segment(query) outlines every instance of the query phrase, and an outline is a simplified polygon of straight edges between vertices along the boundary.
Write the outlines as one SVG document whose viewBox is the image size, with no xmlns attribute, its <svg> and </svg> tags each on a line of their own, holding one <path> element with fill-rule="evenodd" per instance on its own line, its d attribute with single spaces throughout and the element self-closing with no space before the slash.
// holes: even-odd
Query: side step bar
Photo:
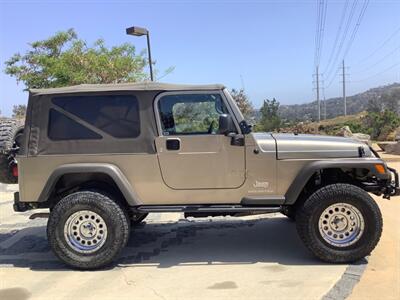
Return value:
<svg viewBox="0 0 400 300">
<path fill-rule="evenodd" d="M 167 205 L 163 206 L 155 205 L 143 205 L 132 208 L 133 211 L 140 213 L 151 213 L 174 212 L 186 212 L 195 213 L 199 212 L 220 213 L 238 213 L 249 212 L 266 213 L 270 213 L 281 212 L 282 208 L 281 206 L 253 206 L 231 205 L 182 205 L 178 206 L 174 205 Z"/>
</svg>

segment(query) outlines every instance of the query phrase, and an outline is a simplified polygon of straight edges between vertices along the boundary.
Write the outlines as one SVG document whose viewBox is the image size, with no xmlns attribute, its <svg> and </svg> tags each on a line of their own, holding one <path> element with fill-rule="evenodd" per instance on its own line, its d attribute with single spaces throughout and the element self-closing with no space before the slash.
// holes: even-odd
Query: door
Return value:
<svg viewBox="0 0 400 300">
<path fill-rule="evenodd" d="M 219 115 L 227 114 L 233 115 L 222 94 L 218 92 L 168 92 L 160 95 L 155 102 L 155 107 L 160 135 L 156 140 L 159 163 L 163 179 L 166 185 L 174 189 L 229 189 L 241 187 L 245 180 L 245 146 L 231 145 L 232 138 L 219 133 Z"/>
</svg>

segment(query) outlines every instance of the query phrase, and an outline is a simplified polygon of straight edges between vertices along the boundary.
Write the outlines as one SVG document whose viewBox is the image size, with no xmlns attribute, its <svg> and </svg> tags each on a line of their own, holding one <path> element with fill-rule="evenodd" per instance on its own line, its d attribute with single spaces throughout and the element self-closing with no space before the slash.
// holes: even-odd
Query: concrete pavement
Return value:
<svg viewBox="0 0 400 300">
<path fill-rule="evenodd" d="M 12 212 L 11 191 L 14 186 L 1 187 L 9 189 L 0 193 L 0 299 L 180 299 L 319 299 L 328 292 L 344 273 L 347 265 L 331 265 L 323 263 L 313 257 L 305 248 L 297 236 L 294 223 L 279 215 L 243 217 L 239 218 L 226 217 L 188 221 L 183 219 L 181 214 L 160 214 L 151 216 L 146 223 L 133 230 L 128 246 L 115 266 L 103 271 L 88 272 L 68 270 L 51 252 L 46 239 L 45 219 L 28 220 L 29 213 L 16 213 Z"/>
</svg>

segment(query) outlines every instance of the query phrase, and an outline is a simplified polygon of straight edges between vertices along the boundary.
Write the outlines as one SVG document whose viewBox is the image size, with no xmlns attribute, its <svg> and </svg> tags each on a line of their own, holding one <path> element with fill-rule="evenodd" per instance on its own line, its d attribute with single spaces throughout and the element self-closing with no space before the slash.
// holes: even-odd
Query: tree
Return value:
<svg viewBox="0 0 400 300">
<path fill-rule="evenodd" d="M 116 83 L 141 81 L 147 79 L 148 75 L 144 71 L 147 61 L 144 53 L 136 54 L 134 46 L 128 43 L 108 48 L 102 39 L 98 39 L 91 48 L 87 44 L 84 40 L 80 39 L 72 28 L 67 31 L 59 32 L 45 40 L 36 41 L 30 44 L 31 48 L 23 55 L 18 53 L 13 55 L 6 63 L 5 73 L 16 78 L 18 82 L 23 82 L 27 89 L 32 88 L 44 88 L 57 87 L 87 83 Z"/>
<path fill-rule="evenodd" d="M 256 130 L 261 131 L 272 131 L 280 128 L 281 124 L 281 120 L 278 112 L 280 104 L 274 97 L 273 100 L 267 100 L 269 99 L 264 100 L 263 106 L 262 106 L 260 110 L 261 116 L 260 122 L 256 125 Z"/>
<path fill-rule="evenodd" d="M 400 114 L 400 89 L 395 89 L 390 91 L 383 94 L 378 98 L 371 99 L 368 103 L 367 110 L 369 112 L 373 112 L 377 113 L 382 112 L 385 110 L 389 110 L 394 112 L 398 114 Z"/>
<path fill-rule="evenodd" d="M 366 130 L 368 134 L 370 134 L 372 139 L 382 140 L 386 140 L 388 135 L 393 131 L 400 126 L 400 116 L 395 112 L 391 110 L 386 109 L 381 112 L 368 112 L 364 120 Z"/>
<path fill-rule="evenodd" d="M 243 115 L 245 119 L 249 119 L 253 116 L 253 112 L 254 110 L 252 104 L 248 98 L 248 97 L 244 91 L 244 89 L 236 90 L 237 89 L 232 89 L 230 93 L 232 97 L 235 101 Z"/>
<path fill-rule="evenodd" d="M 26 111 L 27 109 L 26 105 L 22 104 L 18 104 L 20 105 L 15 105 L 13 106 L 12 115 L 13 118 L 24 119 L 26 115 Z"/>
</svg>

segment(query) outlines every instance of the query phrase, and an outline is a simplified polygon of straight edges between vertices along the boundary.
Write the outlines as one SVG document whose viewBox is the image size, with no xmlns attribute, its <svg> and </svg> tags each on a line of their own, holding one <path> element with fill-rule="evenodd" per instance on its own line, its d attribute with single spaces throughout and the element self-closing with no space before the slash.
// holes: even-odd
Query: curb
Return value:
<svg viewBox="0 0 400 300">
<path fill-rule="evenodd" d="M 322 300 L 343 300 L 347 298 L 351 293 L 356 284 L 360 281 L 361 277 L 367 266 L 368 262 L 366 258 L 352 264 L 347 267 L 344 273 L 337 283 L 322 297 Z"/>
<path fill-rule="evenodd" d="M 391 158 L 393 157 L 387 158 L 383 158 L 385 157 L 381 158 L 386 162 L 400 162 L 400 158 L 394 158 L 396 157 Z"/>
</svg>

